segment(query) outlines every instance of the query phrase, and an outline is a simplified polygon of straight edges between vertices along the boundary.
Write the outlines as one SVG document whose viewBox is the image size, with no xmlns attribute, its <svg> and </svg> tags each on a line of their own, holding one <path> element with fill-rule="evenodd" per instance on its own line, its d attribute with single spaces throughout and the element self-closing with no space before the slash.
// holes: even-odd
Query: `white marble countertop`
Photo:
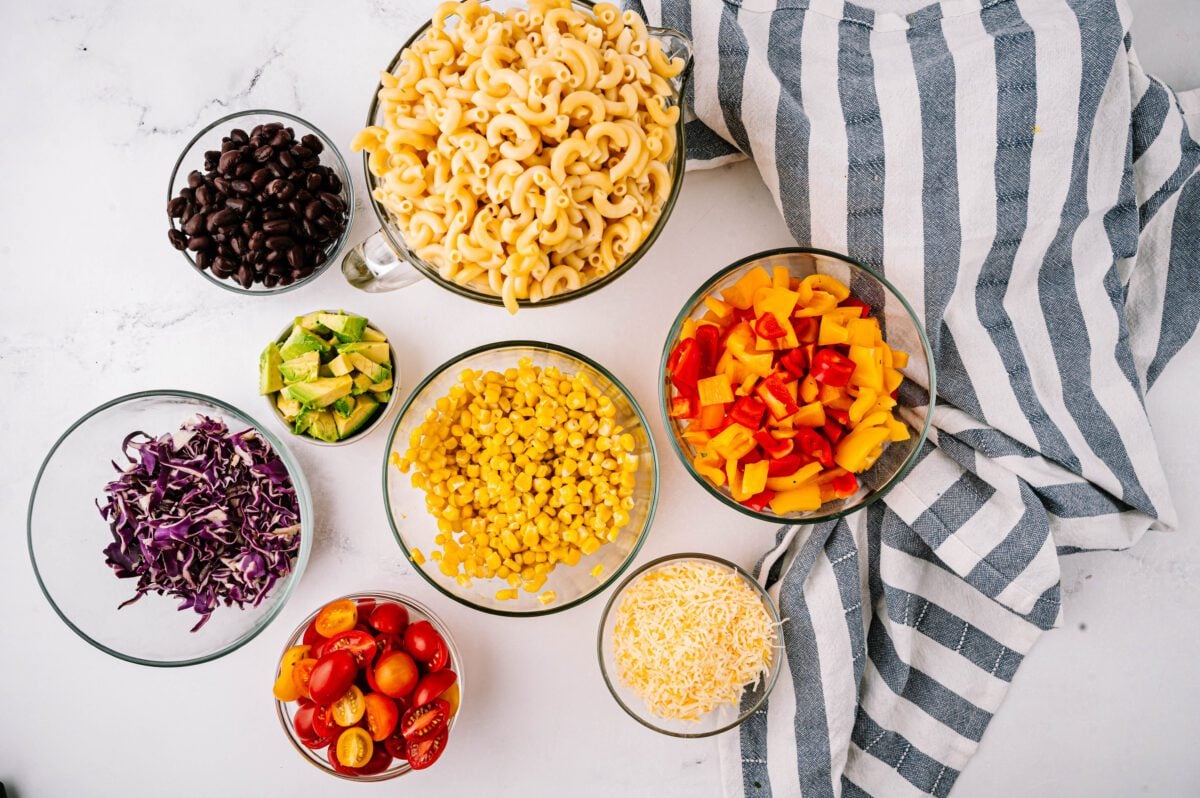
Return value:
<svg viewBox="0 0 1200 798">
<path fill-rule="evenodd" d="M 664 738 L 631 722 L 611 700 L 599 677 L 593 642 L 603 601 L 537 620 L 500 620 L 447 601 L 407 567 L 389 531 L 375 483 L 385 435 L 333 451 L 295 443 L 319 513 L 315 550 L 300 587 L 275 623 L 246 647 L 218 661 L 182 670 L 159 670 L 120 663 L 84 643 L 59 622 L 37 588 L 25 549 L 24 512 L 36 468 L 49 445 L 70 422 L 106 398 L 149 387 L 203 390 L 260 415 L 253 374 L 258 351 L 289 317 L 315 308 L 342 306 L 377 319 L 402 343 L 403 394 L 437 363 L 473 345 L 509 337 L 544 338 L 576 348 L 608 365 L 642 400 L 661 446 L 662 493 L 656 522 L 639 561 L 682 549 L 702 549 L 751 565 L 773 531 L 716 504 L 687 476 L 668 448 L 656 407 L 655 376 L 662 341 L 675 311 L 707 274 L 742 254 L 791 242 L 753 168 L 746 164 L 688 177 L 673 217 L 651 255 L 617 283 L 586 301 L 509 317 L 422 283 L 400 294 L 368 296 L 349 288 L 335 268 L 306 288 L 270 299 L 237 297 L 192 276 L 166 242 L 163 208 L 169 170 L 183 145 L 197 128 L 230 110 L 257 107 L 292 110 L 347 144 L 365 115 L 377 71 L 434 5 L 434 0 L 338 3 L 93 3 L 77 0 L 0 6 L 0 99 L 5 191 L 0 192 L 0 278 L 7 314 L 0 328 L 0 384 L 10 399 L 0 427 L 0 627 L 0 777 L 11 798 L 249 795 L 272 796 L 417 794 L 455 796 L 718 796 L 717 743 Z M 1179 533 L 1150 536 L 1131 551 L 1065 559 L 1066 627 L 1046 635 L 1022 667 L 1008 700 L 955 789 L 955 797 L 1194 795 L 1200 770 L 1192 745 L 1200 736 L 1200 633 L 1200 497 L 1193 487 L 1200 427 L 1190 398 L 1200 391 L 1200 349 L 1193 342 L 1168 372 L 1151 408 L 1183 521 Z M 298 758 L 277 727 L 267 689 L 284 636 L 308 611 L 334 595 L 369 587 L 390 587 L 434 606 L 454 630 L 470 669 L 472 696 L 447 754 L 435 769 L 382 786 L 351 786 L 321 775 Z M 1193 0 L 1139 0 L 1135 33 L 1144 64 L 1181 87 L 1200 84 L 1200 19 Z M 367 211 L 355 221 L 356 241 L 373 228 Z"/>
</svg>

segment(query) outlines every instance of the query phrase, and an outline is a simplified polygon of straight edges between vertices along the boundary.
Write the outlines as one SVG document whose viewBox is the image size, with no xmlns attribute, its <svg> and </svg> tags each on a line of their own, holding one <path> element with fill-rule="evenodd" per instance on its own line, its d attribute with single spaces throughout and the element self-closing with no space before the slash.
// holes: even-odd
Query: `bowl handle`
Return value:
<svg viewBox="0 0 1200 798">
<path fill-rule="evenodd" d="M 421 280 L 422 276 L 407 259 L 400 256 L 392 247 L 381 228 L 345 254 L 341 265 L 342 273 L 351 286 L 370 293 L 380 293 L 404 288 Z"/>
</svg>

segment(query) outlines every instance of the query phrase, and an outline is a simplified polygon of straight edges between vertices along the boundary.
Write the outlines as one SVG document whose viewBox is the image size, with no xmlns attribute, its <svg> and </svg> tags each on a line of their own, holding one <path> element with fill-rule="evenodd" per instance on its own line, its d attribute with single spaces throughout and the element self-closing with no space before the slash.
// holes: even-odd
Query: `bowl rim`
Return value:
<svg viewBox="0 0 1200 798">
<path fill-rule="evenodd" d="M 677 141 L 672 165 L 674 170 L 671 188 L 662 206 L 661 213 L 651 231 L 632 254 L 605 275 L 572 291 L 562 293 L 534 302 L 528 299 L 517 299 L 518 308 L 548 307 L 585 296 L 610 284 L 628 271 L 648 253 L 666 226 L 676 204 L 685 177 L 686 147 L 686 128 L 683 107 L 688 83 L 692 77 L 694 57 L 689 55 L 684 69 L 679 76 L 679 105 L 681 112 L 675 126 Z M 411 252 L 398 234 L 393 232 L 393 225 L 387 212 L 374 197 L 375 177 L 369 169 L 369 152 L 363 151 L 363 172 L 368 199 L 381 231 L 398 257 L 424 277 L 441 287 L 466 298 L 489 305 L 504 306 L 502 296 L 479 292 L 442 277 L 438 271 Z M 384 70 L 393 74 L 404 54 L 433 24 L 429 18 L 402 45 Z M 379 92 L 385 87 L 377 83 L 368 110 L 365 127 L 374 126 L 379 103 Z M 647 26 L 651 34 L 677 36 L 693 47 L 692 37 L 674 28 Z M 592 8 L 597 4 L 592 0 L 570 0 L 574 4 Z"/>
<path fill-rule="evenodd" d="M 936 366 L 924 326 L 906 298 L 893 284 L 875 270 L 844 254 L 818 248 L 798 246 L 784 246 L 760 251 L 740 258 L 708 278 L 684 303 L 671 326 L 660 359 L 658 378 L 659 409 L 673 450 L 689 475 L 710 494 L 732 509 L 757 520 L 787 524 L 814 524 L 837 519 L 866 508 L 883 498 L 907 476 L 915 465 L 928 435 L 936 405 L 937 383 Z M 715 285 L 731 273 L 755 261 L 781 255 L 806 255 L 823 256 L 844 262 L 865 272 L 882 284 L 889 293 L 899 301 L 916 328 L 929 369 L 928 410 L 911 451 L 893 477 L 880 488 L 871 492 L 857 505 L 817 515 L 796 517 L 757 512 L 735 501 L 698 474 L 683 450 L 672 426 L 667 404 L 667 360 L 691 307 L 706 296 Z"/>
<path fill-rule="evenodd" d="M 384 452 L 382 474 L 382 486 L 385 510 L 389 525 L 405 556 L 422 578 L 442 594 L 463 605 L 491 615 L 516 618 L 540 617 L 565 611 L 583 604 L 606 590 L 635 560 L 649 534 L 657 509 L 660 487 L 660 478 L 657 447 L 645 414 L 633 393 L 607 369 L 595 361 L 565 346 L 542 341 L 522 339 L 512 339 L 478 346 L 454 356 L 431 371 L 411 391 L 393 422 Z M 397 431 L 416 399 L 428 384 L 452 367 L 466 359 L 485 352 L 519 347 L 549 350 L 575 360 L 594 369 L 606 378 L 627 397 L 646 434 L 650 452 L 650 470 L 652 485 L 647 516 L 631 549 L 620 567 L 616 568 L 604 579 L 598 580 L 595 588 L 568 602 L 553 604 L 529 611 L 515 611 L 483 606 L 449 590 L 427 573 L 422 566 L 413 563 L 411 552 L 397 526 L 390 500 L 388 485 L 392 447 Z"/>
<path fill-rule="evenodd" d="M 308 485 L 299 462 L 282 441 L 251 416 L 233 405 L 202 393 L 179 389 L 150 389 L 122 395 L 105 402 L 89 411 L 75 421 L 56 439 L 40 465 L 31 490 L 26 515 L 26 544 L 36 581 L 42 594 L 60 619 L 82 639 L 97 649 L 118 659 L 140 665 L 165 668 L 184 667 L 213 661 L 242 648 L 268 627 L 278 616 L 291 597 L 307 565 L 313 544 L 313 515 Z M 138 400 L 164 398 L 179 398 L 206 403 L 244 419 L 276 449 L 288 469 L 301 509 L 301 546 L 287 580 L 276 588 L 283 591 L 278 600 L 257 625 L 225 647 L 213 653 L 182 660 L 154 660 L 126 654 L 103 644 L 91 637 L 75 624 L 58 605 L 45 584 L 38 566 L 33 543 L 33 512 L 43 474 L 59 448 L 75 430 L 93 417 L 118 405 Z"/>
<path fill-rule="evenodd" d="M 414 598 L 388 590 L 380 589 L 367 589 L 346 594 L 330 600 L 317 607 L 302 620 L 288 637 L 279 659 L 291 647 L 298 644 L 308 626 L 323 608 L 334 601 L 345 599 L 356 601 L 360 599 L 382 599 L 398 603 L 425 616 L 445 641 L 449 650 L 460 695 L 458 709 L 447 723 L 446 731 L 451 730 L 462 713 L 463 699 L 465 695 L 463 659 L 447 624 L 434 612 Z M 321 771 L 347 781 L 368 783 L 386 781 L 402 776 L 414 771 L 411 766 L 391 772 L 387 770 L 374 774 L 358 775 L 341 773 L 309 756 L 298 741 L 294 728 L 288 717 L 285 707 L 287 703 L 273 697 L 277 717 L 288 740 L 304 760 Z M 275 676 L 278 677 L 279 665 L 278 659 L 275 665 Z"/>
<path fill-rule="evenodd" d="M 615 589 L 603 609 L 597 631 L 597 652 L 602 678 L 611 695 L 620 708 L 642 725 L 654 731 L 677 738 L 692 739 L 708 737 L 723 733 L 737 727 L 763 706 L 775 686 L 782 669 L 781 659 L 783 648 L 782 623 L 777 604 L 756 578 L 736 563 L 715 555 L 699 552 L 679 552 L 662 556 L 644 564 L 627 576 Z M 776 629 L 776 655 L 772 663 L 762 695 L 733 721 L 714 730 L 692 733 L 671 731 L 658 726 L 639 715 L 621 699 L 614 686 L 604 662 L 605 644 L 604 631 L 608 617 L 624 590 L 638 578 L 653 569 L 673 562 L 687 560 L 699 560 L 730 568 L 755 590 L 766 607 Z"/>
<path fill-rule="evenodd" d="M 281 285 L 271 288 L 244 288 L 230 279 L 223 280 L 215 277 L 207 269 L 202 270 L 197 267 L 193 258 L 186 249 L 179 251 L 194 272 L 198 273 L 211 283 L 234 293 L 250 296 L 265 296 L 282 294 L 313 282 L 333 264 L 347 244 L 354 220 L 355 196 L 352 174 L 336 143 L 319 128 L 307 120 L 289 112 L 262 108 L 254 108 L 228 113 L 205 126 L 186 143 L 177 158 L 169 178 L 167 189 L 167 203 L 174 198 L 172 191 L 183 164 L 184 159 L 201 138 L 217 127 L 243 117 L 258 115 L 276 116 L 304 126 L 313 132 L 324 143 L 325 151 L 332 153 L 340 170 L 339 179 L 344 176 L 343 193 L 346 197 L 347 214 L 345 227 L 339 237 L 326 248 L 327 259 L 308 276 L 285 286 Z M 168 216 L 171 229 L 180 229 L 174 218 Z"/>
<path fill-rule="evenodd" d="M 399 374 L 399 365 L 398 354 L 392 342 L 392 338 L 368 317 L 361 316 L 367 320 L 367 325 L 385 336 L 391 354 L 393 375 L 392 398 L 385 404 L 384 409 L 368 426 L 353 433 L 349 437 L 333 442 L 320 440 L 303 433 L 297 433 L 292 430 L 275 404 L 270 397 L 280 392 L 260 396 L 265 400 L 277 422 L 287 430 L 290 436 L 309 444 L 324 447 L 337 447 L 351 444 L 363 439 L 380 427 L 385 418 L 391 414 L 397 404 L 395 397 L 397 387 L 403 384 L 402 379 L 398 382 L 396 378 Z M 295 319 L 315 313 L 346 313 L 344 308 L 336 311 L 321 309 L 296 316 L 272 342 L 278 344 L 285 340 L 296 323 Z"/>
</svg>

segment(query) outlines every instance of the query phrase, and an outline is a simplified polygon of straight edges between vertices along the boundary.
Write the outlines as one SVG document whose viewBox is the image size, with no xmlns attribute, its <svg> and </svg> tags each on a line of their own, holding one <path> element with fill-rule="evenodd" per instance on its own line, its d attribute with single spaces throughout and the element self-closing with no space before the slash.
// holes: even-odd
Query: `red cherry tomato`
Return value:
<svg viewBox="0 0 1200 798">
<path fill-rule="evenodd" d="M 334 738 L 315 738 L 309 739 L 301 738 L 300 741 L 302 745 L 312 750 L 319 750 L 331 744 Z"/>
<path fill-rule="evenodd" d="M 420 706 L 427 704 L 447 691 L 456 681 L 456 674 L 450 670 L 440 670 L 426 675 L 420 679 L 414 691 L 412 698 L 413 705 Z"/>
<path fill-rule="evenodd" d="M 440 671 L 449 664 L 449 651 L 444 641 L 439 639 L 434 654 L 426 664 L 426 668 L 432 672 Z"/>
<path fill-rule="evenodd" d="M 387 750 L 385 746 L 375 746 L 372 753 L 371 759 L 364 765 L 355 770 L 360 775 L 371 775 L 380 773 L 389 768 L 394 760 L 394 756 Z"/>
<path fill-rule="evenodd" d="M 450 718 L 450 711 L 449 704 L 441 699 L 435 699 L 429 703 L 409 710 L 405 713 L 401 722 L 401 732 L 405 739 L 409 741 L 434 737 L 446 727 Z"/>
<path fill-rule="evenodd" d="M 303 740 L 316 739 L 321 736 L 314 731 L 313 723 L 314 707 L 311 705 L 300 707 L 296 712 L 293 718 L 293 726 L 297 735 Z"/>
<path fill-rule="evenodd" d="M 292 672 L 292 676 L 296 689 L 302 697 L 311 698 L 309 689 L 310 677 L 318 661 L 310 657 L 299 660 L 293 667 Z"/>
<path fill-rule="evenodd" d="M 375 655 L 377 648 L 375 639 L 367 632 L 355 628 L 335 635 L 318 648 L 318 656 L 323 657 L 337 651 L 346 651 L 353 655 L 357 665 L 361 667 L 367 665 Z"/>
<path fill-rule="evenodd" d="M 317 704 L 328 705 L 340 699 L 353 684 L 357 671 L 357 664 L 354 657 L 349 651 L 336 650 L 323 655 L 312 669 L 308 684 L 308 693 Z"/>
<path fill-rule="evenodd" d="M 394 700 L 380 693 L 372 693 L 365 696 L 365 710 L 367 726 L 373 741 L 378 742 L 383 741 L 391 735 L 398 724 L 401 713 Z"/>
<path fill-rule="evenodd" d="M 403 636 L 405 650 L 416 660 L 423 663 L 428 663 L 437 655 L 439 643 L 444 647 L 444 641 L 429 621 L 419 621 L 407 627 Z"/>
<path fill-rule="evenodd" d="M 411 656 L 404 652 L 397 651 L 382 655 L 374 667 L 373 673 L 374 680 L 379 692 L 393 698 L 400 698 L 407 697 L 416 685 L 419 677 L 419 669 Z"/>
<path fill-rule="evenodd" d="M 341 728 L 336 722 L 332 715 L 330 706 L 316 706 L 312 719 L 312 727 L 316 735 L 331 741 L 341 732 Z"/>
<path fill-rule="evenodd" d="M 411 767 L 415 770 L 427 768 L 437 761 L 444 750 L 448 740 L 448 731 L 444 729 L 434 737 L 408 741 L 406 748 L 406 757 Z"/>
<path fill-rule="evenodd" d="M 407 760 L 407 742 L 397 730 L 384 741 L 383 745 L 385 749 L 397 759 Z"/>
<path fill-rule="evenodd" d="M 377 605 L 369 617 L 369 624 L 380 633 L 397 634 L 403 634 L 409 623 L 408 611 L 404 607 L 392 602 L 386 602 Z"/>
<path fill-rule="evenodd" d="M 337 754 L 337 744 L 330 744 L 328 748 L 327 755 L 331 765 L 336 772 L 348 775 L 356 775 L 357 769 L 346 766 L 342 763 Z"/>
<path fill-rule="evenodd" d="M 324 638 L 317 632 L 314 619 L 305 630 L 302 640 L 302 644 L 311 646 L 314 650 L 320 644 L 324 642 Z"/>
<path fill-rule="evenodd" d="M 314 625 L 317 632 L 324 637 L 331 637 L 339 633 L 353 629 L 358 621 L 358 609 L 354 602 L 348 599 L 340 599 L 332 602 L 323 607 L 315 618 Z"/>
<path fill-rule="evenodd" d="M 372 598 L 362 598 L 355 601 L 358 612 L 358 617 L 360 621 L 369 618 L 377 605 L 376 599 Z"/>
</svg>

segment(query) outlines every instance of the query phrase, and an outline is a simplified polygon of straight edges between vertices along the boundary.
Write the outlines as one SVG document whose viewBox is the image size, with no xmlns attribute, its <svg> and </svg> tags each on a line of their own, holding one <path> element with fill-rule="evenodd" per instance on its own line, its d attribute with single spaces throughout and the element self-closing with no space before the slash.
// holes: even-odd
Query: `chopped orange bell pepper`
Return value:
<svg viewBox="0 0 1200 798">
<path fill-rule="evenodd" d="M 778 515 L 783 515 L 794 512 L 815 510 L 820 508 L 821 502 L 820 487 L 815 484 L 806 484 L 794 489 L 776 493 L 770 503 L 772 511 Z"/>
<path fill-rule="evenodd" d="M 742 492 L 753 496 L 767 487 L 769 463 L 766 459 L 760 461 L 746 465 L 742 477 Z"/>
<path fill-rule="evenodd" d="M 860 426 L 855 428 L 839 441 L 835 451 L 835 462 L 847 471 L 853 473 L 858 473 L 868 468 L 868 461 L 874 449 L 889 438 L 890 432 L 886 426 L 876 426 L 868 427 Z"/>
<path fill-rule="evenodd" d="M 733 393 L 729 376 L 725 374 L 719 374 L 698 380 L 697 389 L 701 406 L 721 405 L 734 400 Z"/>
<path fill-rule="evenodd" d="M 772 490 L 783 491 L 794 489 L 808 482 L 818 475 L 822 469 L 821 463 L 813 462 L 800 467 L 797 471 L 790 474 L 767 478 L 766 487 Z"/>
<path fill-rule="evenodd" d="M 824 407 L 820 402 L 810 402 L 800 407 L 798 411 L 789 418 L 795 425 L 807 427 L 819 427 L 823 425 L 826 419 Z"/>
</svg>

